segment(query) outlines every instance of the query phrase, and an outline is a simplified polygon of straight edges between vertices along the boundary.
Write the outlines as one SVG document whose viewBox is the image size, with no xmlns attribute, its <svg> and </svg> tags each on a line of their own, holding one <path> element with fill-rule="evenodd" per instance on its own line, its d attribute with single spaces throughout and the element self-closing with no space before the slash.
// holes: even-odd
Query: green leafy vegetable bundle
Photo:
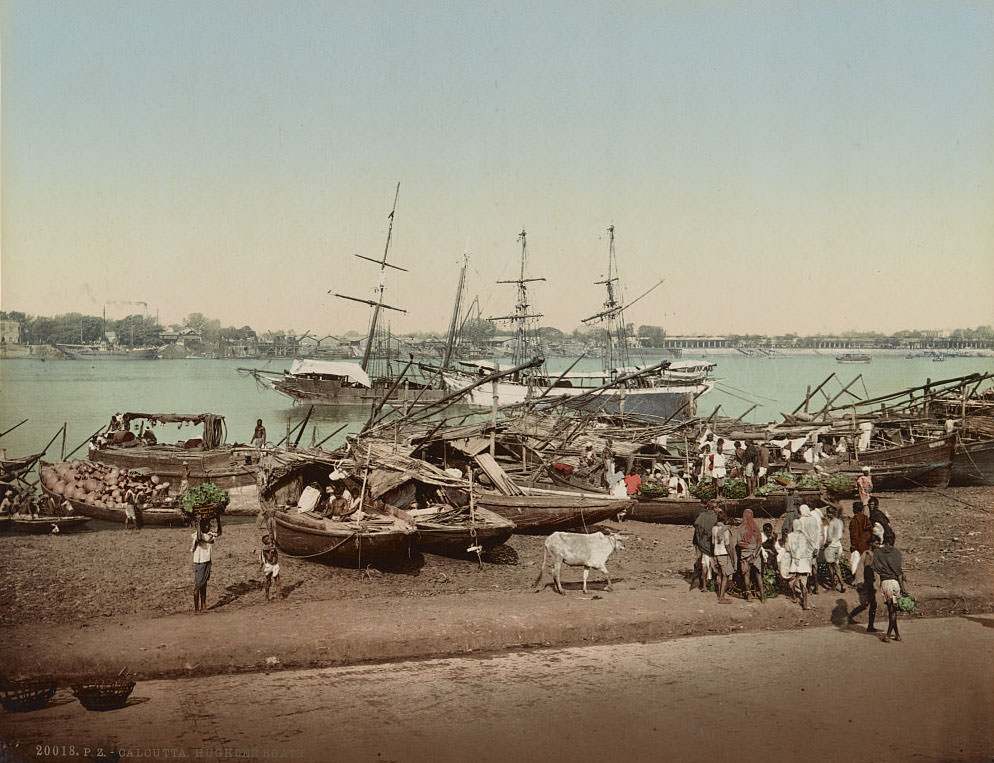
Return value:
<svg viewBox="0 0 994 763">
<path fill-rule="evenodd" d="M 743 480 L 736 478 L 727 478 L 722 485 L 722 496 L 729 499 L 734 499 L 745 498 L 748 494 L 747 486 Z"/>
<path fill-rule="evenodd" d="M 797 481 L 797 489 L 802 491 L 821 490 L 822 485 L 819 479 L 812 475 L 804 475 Z"/>
<path fill-rule="evenodd" d="M 853 482 L 845 474 L 833 474 L 825 480 L 825 486 L 831 492 L 844 497 L 852 495 L 854 487 Z"/>
<path fill-rule="evenodd" d="M 689 487 L 690 494 L 702 500 L 710 500 L 715 498 L 716 492 L 715 486 L 712 478 L 706 476 L 701 478 L 698 483 Z"/>
<path fill-rule="evenodd" d="M 668 487 L 664 485 L 650 484 L 643 484 L 639 490 L 639 494 L 645 497 L 650 498 L 665 497 L 668 493 Z"/>
<path fill-rule="evenodd" d="M 230 501 L 228 492 L 220 488 L 212 482 L 205 482 L 188 489 L 179 498 L 180 505 L 185 512 L 192 513 L 196 507 L 219 504 L 226 506 Z"/>
</svg>

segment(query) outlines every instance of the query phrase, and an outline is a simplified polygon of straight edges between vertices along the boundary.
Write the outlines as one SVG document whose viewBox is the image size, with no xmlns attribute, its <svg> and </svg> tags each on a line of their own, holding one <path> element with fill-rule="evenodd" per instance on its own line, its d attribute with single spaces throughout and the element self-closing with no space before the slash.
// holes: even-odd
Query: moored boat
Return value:
<svg viewBox="0 0 994 763">
<path fill-rule="evenodd" d="M 927 439 L 911 445 L 859 452 L 858 459 L 838 471 L 851 476 L 857 475 L 863 466 L 870 466 L 875 490 L 899 490 L 920 487 L 945 487 L 949 485 L 957 439 L 955 433 L 943 437 Z"/>
<path fill-rule="evenodd" d="M 224 442 L 226 428 L 223 416 L 208 413 L 196 414 L 157 414 L 129 412 L 115 416 L 108 428 L 91 447 L 88 456 L 90 460 L 123 469 L 147 469 L 149 473 L 170 484 L 171 492 L 177 492 L 183 477 L 187 476 L 190 486 L 209 481 L 224 489 L 254 485 L 261 450 L 245 445 L 231 445 Z M 152 426 L 179 424 L 202 425 L 201 436 L 180 441 L 174 444 L 149 442 Z M 131 431 L 131 424 L 136 421 L 140 422 L 142 429 L 138 435 Z"/>
<path fill-rule="evenodd" d="M 64 532 L 69 532 L 80 529 L 90 521 L 90 516 L 33 516 L 14 514 L 10 518 L 6 529 L 15 532 L 31 534 L 56 534 Z"/>
<path fill-rule="evenodd" d="M 477 506 L 471 512 L 469 507 L 433 506 L 411 512 L 416 527 L 415 545 L 418 550 L 448 556 L 464 556 L 471 553 L 470 549 L 479 546 L 481 551 L 489 550 L 506 542 L 515 531 L 515 523 L 498 514 Z"/>
<path fill-rule="evenodd" d="M 275 542 L 285 554 L 340 565 L 357 566 L 395 560 L 407 554 L 414 534 L 414 523 L 387 515 L 367 515 L 362 519 L 350 521 L 328 519 L 311 512 L 298 512 L 291 506 L 275 512 Z"/>
<path fill-rule="evenodd" d="M 527 488 L 525 495 L 503 495 L 492 493 L 481 493 L 476 496 L 476 505 L 498 514 L 515 523 L 515 533 L 544 534 L 560 530 L 584 529 L 601 521 L 613 518 L 626 511 L 634 502 L 624 498 L 618 498 L 605 494 L 572 492 Z"/>
<path fill-rule="evenodd" d="M 843 364 L 859 364 L 871 362 L 872 358 L 869 354 L 863 353 L 847 353 L 835 357 L 837 362 Z"/>
<path fill-rule="evenodd" d="M 692 524 L 707 502 L 694 498 L 660 497 L 662 498 L 641 498 L 627 511 L 625 519 L 671 524 Z M 786 494 L 775 493 L 768 496 L 756 496 L 738 499 L 720 499 L 720 505 L 730 518 L 741 518 L 744 510 L 751 509 L 758 521 L 767 518 L 774 519 L 782 516 L 786 509 Z M 815 507 L 824 504 L 819 491 L 798 491 L 797 495 L 800 503 Z"/>
<path fill-rule="evenodd" d="M 949 483 L 950 486 L 989 486 L 994 485 L 994 439 L 971 441 L 958 439 Z"/>
<path fill-rule="evenodd" d="M 99 506 L 74 498 L 67 498 L 54 492 L 42 485 L 43 493 L 58 502 L 68 500 L 76 514 L 86 517 L 114 523 L 123 524 L 126 511 L 122 508 Z M 189 517 L 178 507 L 155 506 L 146 506 L 140 510 L 142 526 L 183 526 L 189 523 Z"/>
</svg>

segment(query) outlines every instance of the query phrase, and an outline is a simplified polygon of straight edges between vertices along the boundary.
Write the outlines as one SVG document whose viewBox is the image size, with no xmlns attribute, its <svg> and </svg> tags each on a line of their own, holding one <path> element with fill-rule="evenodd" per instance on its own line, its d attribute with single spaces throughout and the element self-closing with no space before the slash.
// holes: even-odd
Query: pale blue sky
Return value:
<svg viewBox="0 0 994 763">
<path fill-rule="evenodd" d="M 327 296 L 328 289 L 366 297 L 377 279 L 373 267 L 350 254 L 380 255 L 395 184 L 402 183 L 391 260 L 412 272 L 388 275 L 388 301 L 410 311 L 392 319 L 394 331 L 445 329 L 463 249 L 471 252 L 470 290 L 480 294 L 485 314 L 506 314 L 514 294 L 493 282 L 517 271 L 517 231 L 529 230 L 531 273 L 549 278 L 533 292 L 545 323 L 569 330 L 600 306 L 608 224 L 616 225 L 618 260 L 629 296 L 664 276 L 664 285 L 630 312 L 632 322 L 663 325 L 669 332 L 801 332 L 975 326 L 994 319 L 994 4 L 959 2 L 585 2 L 501 3 L 89 1 L 3 0 L 3 308 L 45 314 L 75 310 L 99 313 L 105 301 L 143 300 L 168 323 L 198 309 L 231 325 L 336 332 L 366 327 L 365 309 Z"/>
</svg>

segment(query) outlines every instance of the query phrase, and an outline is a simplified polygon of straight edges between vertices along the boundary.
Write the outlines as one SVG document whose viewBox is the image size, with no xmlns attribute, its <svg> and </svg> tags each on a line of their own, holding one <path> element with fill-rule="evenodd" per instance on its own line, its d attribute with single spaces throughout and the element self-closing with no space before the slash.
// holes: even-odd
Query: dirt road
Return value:
<svg viewBox="0 0 994 763">
<path fill-rule="evenodd" d="M 918 761 L 989 760 L 994 751 L 990 711 L 994 697 L 994 617 L 970 617 L 910 621 L 902 625 L 904 642 L 885 644 L 863 631 L 828 627 L 799 631 L 695 637 L 662 642 L 518 652 L 482 659 L 463 658 L 139 683 L 127 707 L 106 713 L 87 712 L 63 690 L 46 710 L 0 716 L 5 760 L 114 759 L 111 750 L 125 758 L 341 761 L 560 761 L 665 760 L 697 761 L 798 760 Z"/>
</svg>

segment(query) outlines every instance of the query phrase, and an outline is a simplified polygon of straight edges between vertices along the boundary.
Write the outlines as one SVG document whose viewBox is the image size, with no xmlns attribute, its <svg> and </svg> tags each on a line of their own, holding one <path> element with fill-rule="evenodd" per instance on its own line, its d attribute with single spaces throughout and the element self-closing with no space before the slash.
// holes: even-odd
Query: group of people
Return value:
<svg viewBox="0 0 994 763">
<path fill-rule="evenodd" d="M 733 580 L 738 579 L 745 601 L 754 596 L 765 602 L 763 570 L 771 566 L 776 569 L 779 586 L 804 609 L 808 609 L 808 595 L 819 593 L 819 585 L 826 590 L 846 591 L 841 563 L 845 530 L 841 509 L 830 504 L 825 511 L 800 504 L 792 488 L 778 533 L 769 521 L 760 528 L 751 509 L 745 509 L 738 528 L 732 526 L 719 501 L 711 501 L 695 520 L 693 540 L 696 556 L 690 585 L 704 591 L 714 579 L 719 603 L 729 603 L 728 591 Z M 877 497 L 867 496 L 865 504 L 862 500 L 853 503 L 853 516 L 849 523 L 849 565 L 861 604 L 848 613 L 849 623 L 855 624 L 857 615 L 868 609 L 867 632 L 879 632 L 874 625 L 877 606 L 877 590 L 883 596 L 888 612 L 888 628 L 882 640 L 901 640 L 897 624 L 898 598 L 908 595 L 900 550 L 895 547 L 896 537 L 887 514 L 880 509 Z M 819 578 L 818 563 L 828 565 L 829 585 Z"/>
<path fill-rule="evenodd" d="M 72 505 L 68 500 L 58 502 L 50 496 L 38 495 L 27 488 L 14 484 L 5 485 L 5 490 L 0 501 L 0 516 L 19 516 L 36 518 L 40 516 L 71 516 L 74 512 Z"/>
<path fill-rule="evenodd" d="M 766 442 L 750 442 L 734 441 L 730 454 L 725 440 L 708 431 L 701 440 L 699 458 L 700 464 L 698 474 L 700 478 L 709 477 L 714 483 L 719 496 L 725 479 L 730 476 L 742 479 L 746 483 L 748 495 L 753 495 L 758 488 L 766 484 L 770 465 L 771 453 L 769 446 Z"/>
</svg>

